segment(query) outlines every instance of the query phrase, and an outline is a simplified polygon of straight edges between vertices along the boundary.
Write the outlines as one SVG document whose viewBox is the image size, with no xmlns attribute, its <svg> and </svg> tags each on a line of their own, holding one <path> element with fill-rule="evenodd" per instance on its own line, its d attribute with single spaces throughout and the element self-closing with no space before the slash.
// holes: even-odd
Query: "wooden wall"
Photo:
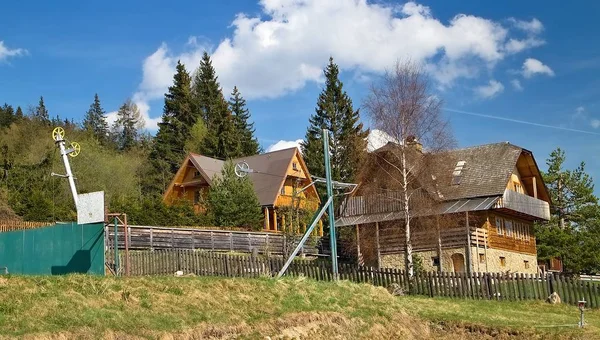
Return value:
<svg viewBox="0 0 600 340">
<path fill-rule="evenodd" d="M 507 250 L 512 251 L 529 254 L 537 254 L 535 237 L 533 234 L 533 225 L 531 221 L 524 220 L 510 215 L 495 213 L 488 213 L 488 221 L 486 221 L 486 228 L 488 229 L 489 239 L 489 244 L 491 248 Z M 496 225 L 496 217 L 506 220 L 511 220 L 513 223 L 513 231 L 511 236 L 501 235 Z M 518 238 L 516 233 L 514 224 L 515 222 L 527 226 L 527 233 L 522 238 Z"/>
</svg>

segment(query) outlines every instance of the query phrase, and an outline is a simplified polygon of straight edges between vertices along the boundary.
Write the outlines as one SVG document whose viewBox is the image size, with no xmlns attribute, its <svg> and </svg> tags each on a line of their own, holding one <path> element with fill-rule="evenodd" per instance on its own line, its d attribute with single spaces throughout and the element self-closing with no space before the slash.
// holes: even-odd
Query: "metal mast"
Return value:
<svg viewBox="0 0 600 340">
<path fill-rule="evenodd" d="M 338 277 L 337 248 L 337 242 L 335 226 L 335 222 L 333 198 L 333 189 L 331 175 L 330 153 L 329 142 L 329 132 L 327 129 L 323 129 L 323 137 L 324 157 L 327 195 L 329 203 L 328 206 L 328 212 L 330 236 L 330 240 L 331 256 L 333 277 L 336 281 Z"/>
<path fill-rule="evenodd" d="M 65 146 L 66 140 L 64 139 L 65 131 L 62 127 L 56 127 L 52 132 L 52 136 L 60 150 L 61 156 L 62 157 L 66 172 L 66 175 L 57 175 L 61 177 L 65 177 L 68 179 L 71 191 L 76 208 L 77 208 L 78 204 L 78 196 L 76 187 L 70 165 L 69 160 L 67 156 L 74 157 L 78 155 L 80 151 L 80 147 L 78 143 L 72 142 L 69 149 L 66 149 Z"/>
</svg>

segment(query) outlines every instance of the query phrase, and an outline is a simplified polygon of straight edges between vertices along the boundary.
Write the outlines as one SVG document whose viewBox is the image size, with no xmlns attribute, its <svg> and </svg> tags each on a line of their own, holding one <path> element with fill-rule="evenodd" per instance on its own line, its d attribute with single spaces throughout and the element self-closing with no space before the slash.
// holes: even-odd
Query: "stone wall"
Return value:
<svg viewBox="0 0 600 340">
<path fill-rule="evenodd" d="M 487 248 L 487 256 L 484 248 L 471 247 L 472 261 L 472 272 L 502 272 L 537 273 L 537 258 L 535 255 L 525 254 L 503 250 Z M 461 254 L 466 264 L 465 248 L 454 248 L 450 249 L 442 249 L 442 256 L 441 261 L 443 272 L 451 272 L 455 271 L 452 255 L 457 254 Z M 391 255 L 381 255 L 381 267 L 386 268 L 393 268 L 404 269 L 404 254 L 395 254 Z M 438 267 L 433 265 L 433 258 L 437 257 L 437 250 L 429 251 L 414 252 L 415 255 L 421 258 L 424 271 L 438 271 Z M 505 257 L 505 266 L 501 265 L 501 257 Z M 528 261 L 529 268 L 525 268 L 525 261 Z M 484 259 L 480 258 L 481 253 Z"/>
<path fill-rule="evenodd" d="M 472 250 L 473 266 L 474 271 L 483 272 L 505 272 L 530 273 L 534 274 L 538 272 L 537 261 L 537 255 L 520 253 L 511 251 L 489 248 L 487 250 L 487 256 L 484 248 L 478 248 L 473 247 Z M 485 262 L 480 262 L 480 254 L 484 255 Z M 501 257 L 505 257 L 505 265 L 501 265 Z M 528 263 L 528 268 L 526 268 L 525 261 Z"/>
<path fill-rule="evenodd" d="M 464 259 L 465 248 L 442 249 L 442 257 L 441 262 L 443 270 L 450 272 L 454 271 L 452 256 L 454 254 L 461 254 Z M 381 267 L 386 268 L 393 268 L 404 269 L 404 254 L 396 254 L 392 255 L 381 255 Z M 436 250 L 432 251 L 428 251 L 414 252 L 414 255 L 419 256 L 422 261 L 424 271 L 438 271 L 438 267 L 433 265 L 433 258 L 436 258 L 438 255 Z"/>
</svg>

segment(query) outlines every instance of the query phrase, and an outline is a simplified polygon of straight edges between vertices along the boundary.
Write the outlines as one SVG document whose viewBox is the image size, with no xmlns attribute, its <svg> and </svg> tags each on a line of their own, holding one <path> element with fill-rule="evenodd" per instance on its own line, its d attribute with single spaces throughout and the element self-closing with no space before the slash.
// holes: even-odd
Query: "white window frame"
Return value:
<svg viewBox="0 0 600 340">
<path fill-rule="evenodd" d="M 501 217 L 497 217 L 495 218 L 496 224 L 497 234 L 500 235 L 504 235 L 503 219 Z"/>
<path fill-rule="evenodd" d="M 512 220 L 506 219 L 504 221 L 504 225 L 505 233 L 507 237 L 514 237 L 514 224 Z"/>
</svg>

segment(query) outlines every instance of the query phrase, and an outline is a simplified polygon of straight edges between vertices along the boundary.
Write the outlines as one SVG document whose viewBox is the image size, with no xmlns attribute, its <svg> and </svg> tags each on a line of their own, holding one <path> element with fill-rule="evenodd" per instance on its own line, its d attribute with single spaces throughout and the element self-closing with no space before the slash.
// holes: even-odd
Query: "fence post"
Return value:
<svg viewBox="0 0 600 340">
<path fill-rule="evenodd" d="M 230 244 L 230 251 L 233 251 L 233 233 L 231 232 L 229 232 Z"/>
<path fill-rule="evenodd" d="M 155 228 L 150 228 L 150 249 L 151 251 L 154 250 L 153 243 L 153 229 Z"/>
<path fill-rule="evenodd" d="M 554 277 L 553 273 L 546 273 L 547 278 L 548 278 L 547 282 L 548 282 L 549 291 L 549 295 L 553 293 L 554 291 Z"/>
</svg>

